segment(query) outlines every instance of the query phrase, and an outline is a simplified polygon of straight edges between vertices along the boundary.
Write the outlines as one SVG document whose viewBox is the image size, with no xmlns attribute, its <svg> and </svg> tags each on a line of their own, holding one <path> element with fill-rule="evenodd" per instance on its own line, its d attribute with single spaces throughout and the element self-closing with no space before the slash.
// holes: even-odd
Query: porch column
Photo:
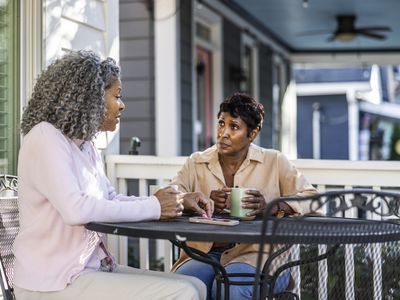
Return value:
<svg viewBox="0 0 400 300">
<path fill-rule="evenodd" d="M 155 43 L 155 106 L 156 126 L 155 130 L 156 140 L 156 155 L 161 156 L 175 156 L 180 155 L 180 101 L 181 97 L 180 92 L 180 75 L 179 58 L 180 54 L 179 47 L 179 31 L 178 27 L 179 21 L 179 1 L 175 0 L 154 0 L 154 21 Z"/>
</svg>

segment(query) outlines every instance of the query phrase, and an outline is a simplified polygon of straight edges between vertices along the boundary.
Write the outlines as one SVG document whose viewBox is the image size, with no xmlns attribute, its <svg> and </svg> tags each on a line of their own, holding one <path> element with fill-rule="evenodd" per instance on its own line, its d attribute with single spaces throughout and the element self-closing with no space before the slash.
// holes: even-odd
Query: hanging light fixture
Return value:
<svg viewBox="0 0 400 300">
<path fill-rule="evenodd" d="M 302 6 L 304 7 L 302 8 L 308 8 L 309 2 L 308 4 L 308 0 L 303 0 Z"/>
</svg>

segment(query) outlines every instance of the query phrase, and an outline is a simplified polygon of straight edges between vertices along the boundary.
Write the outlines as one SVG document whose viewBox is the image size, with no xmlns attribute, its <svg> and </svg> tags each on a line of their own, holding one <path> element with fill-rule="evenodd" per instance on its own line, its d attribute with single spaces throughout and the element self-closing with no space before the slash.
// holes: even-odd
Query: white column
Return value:
<svg viewBox="0 0 400 300">
<path fill-rule="evenodd" d="M 348 119 L 349 137 L 348 135 L 349 143 L 349 160 L 358 160 L 359 134 L 359 113 L 358 102 L 355 95 L 357 93 L 353 90 L 347 90 L 346 94 L 348 106 Z"/>
<path fill-rule="evenodd" d="M 320 141 L 320 122 L 321 118 L 320 111 L 320 103 L 316 102 L 315 104 L 314 102 L 312 109 L 313 109 L 312 118 L 312 133 L 313 153 L 313 159 L 320 159 L 321 144 Z"/>
<path fill-rule="evenodd" d="M 344 259 L 345 263 L 345 290 L 346 300 L 354 300 L 355 298 L 355 273 L 354 252 L 354 245 L 350 244 L 346 245 L 345 246 L 345 255 Z"/>
<path fill-rule="evenodd" d="M 282 110 L 282 114 L 285 118 L 282 118 L 282 152 L 290 159 L 297 159 L 297 104 L 296 85 L 294 81 L 295 80 L 291 80 L 287 88 L 283 97 Z"/>
<path fill-rule="evenodd" d="M 180 97 L 180 69 L 179 32 L 179 8 L 176 0 L 155 0 L 154 6 L 155 54 L 155 99 L 156 121 L 156 154 L 160 156 L 175 156 L 180 154 Z"/>
<path fill-rule="evenodd" d="M 42 17 L 43 19 L 43 10 L 42 3 L 38 1 L 21 1 L 20 10 L 21 19 L 20 52 L 20 83 L 20 113 L 22 116 L 23 109 L 29 100 L 32 92 L 35 81 L 38 75 L 42 71 L 42 67 L 44 47 L 42 42 L 43 34 Z"/>
</svg>

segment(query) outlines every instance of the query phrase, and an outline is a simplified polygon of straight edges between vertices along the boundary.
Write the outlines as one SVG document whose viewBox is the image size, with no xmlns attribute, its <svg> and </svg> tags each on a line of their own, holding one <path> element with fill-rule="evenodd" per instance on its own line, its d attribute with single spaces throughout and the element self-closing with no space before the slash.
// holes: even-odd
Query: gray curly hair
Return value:
<svg viewBox="0 0 400 300">
<path fill-rule="evenodd" d="M 52 124 L 68 137 L 72 139 L 91 140 L 97 133 L 105 117 L 105 90 L 110 87 L 115 80 L 120 77 L 120 69 L 112 58 L 108 58 L 103 61 L 94 52 L 81 50 L 82 51 L 70 51 L 62 57 L 56 60 L 39 76 L 30 100 L 23 113 L 21 127 L 22 132 L 25 136 L 36 124 L 46 121 Z"/>
</svg>

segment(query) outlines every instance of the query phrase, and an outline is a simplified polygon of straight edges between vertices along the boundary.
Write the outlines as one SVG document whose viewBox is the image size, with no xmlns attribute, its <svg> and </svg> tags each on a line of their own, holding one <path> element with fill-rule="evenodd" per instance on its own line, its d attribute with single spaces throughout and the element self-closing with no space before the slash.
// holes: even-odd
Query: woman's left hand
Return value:
<svg viewBox="0 0 400 300">
<path fill-rule="evenodd" d="M 246 190 L 246 194 L 250 196 L 246 197 L 248 196 L 242 198 L 242 208 L 251 209 L 253 210 L 249 212 L 245 215 L 249 216 L 254 216 L 262 214 L 266 206 L 265 198 L 264 197 L 259 190 L 253 189 L 248 189 L 250 190 Z"/>
</svg>

